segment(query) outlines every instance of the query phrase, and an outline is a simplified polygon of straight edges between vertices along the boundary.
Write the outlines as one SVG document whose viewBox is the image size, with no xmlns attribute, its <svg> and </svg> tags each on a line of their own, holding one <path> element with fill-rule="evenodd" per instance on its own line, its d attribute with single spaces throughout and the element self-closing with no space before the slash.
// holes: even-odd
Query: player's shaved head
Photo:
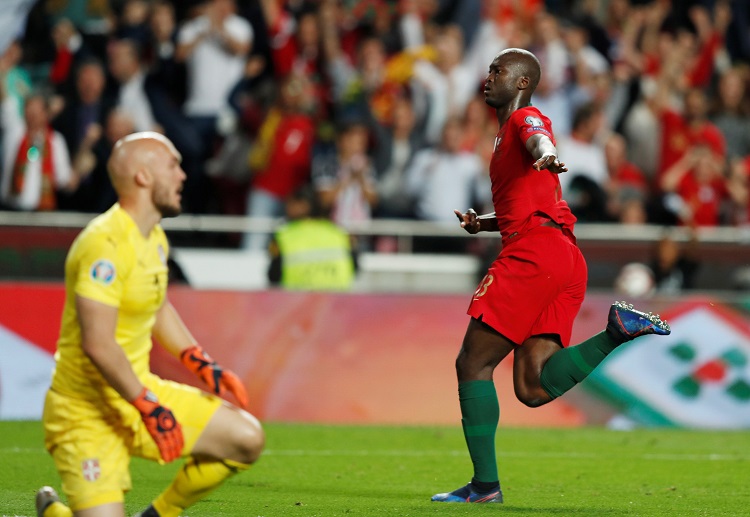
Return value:
<svg viewBox="0 0 750 517">
<path fill-rule="evenodd" d="M 149 163 L 155 153 L 166 151 L 181 160 L 181 156 L 170 140 L 158 133 L 149 131 L 130 134 L 122 138 L 115 143 L 112 153 L 108 162 L 108 171 L 113 187 L 119 196 L 126 195 L 134 186 L 132 178 Z"/>
<path fill-rule="evenodd" d="M 497 58 L 503 58 L 507 59 L 510 65 L 518 75 L 528 77 L 529 81 L 529 94 L 533 93 L 539 83 L 541 76 L 541 65 L 537 57 L 532 53 L 526 50 L 518 48 L 509 48 L 499 53 Z"/>
</svg>

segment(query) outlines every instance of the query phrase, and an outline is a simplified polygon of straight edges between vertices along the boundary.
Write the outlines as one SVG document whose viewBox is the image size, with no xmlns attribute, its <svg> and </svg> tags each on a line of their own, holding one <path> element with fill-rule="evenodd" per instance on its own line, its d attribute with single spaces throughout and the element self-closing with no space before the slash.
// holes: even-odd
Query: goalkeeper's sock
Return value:
<svg viewBox="0 0 750 517">
<path fill-rule="evenodd" d="M 554 399 L 560 396 L 587 377 L 618 344 L 606 331 L 602 331 L 585 341 L 575 346 L 562 349 L 553 354 L 542 369 L 540 379 L 542 387 L 548 395 Z"/>
<path fill-rule="evenodd" d="M 177 517 L 187 508 L 204 497 L 221 484 L 224 480 L 241 471 L 247 470 L 250 465 L 228 460 L 199 460 L 191 456 L 185 463 L 169 487 L 155 499 L 152 505 L 161 517 Z"/>
<path fill-rule="evenodd" d="M 459 383 L 459 398 L 462 416 L 462 425 L 467 445 L 474 468 L 473 483 L 484 488 L 489 487 L 496 487 L 499 483 L 495 449 L 495 435 L 499 419 L 499 405 L 497 395 L 493 381 L 478 380 Z"/>
<path fill-rule="evenodd" d="M 73 517 L 73 513 L 71 509 L 62 503 L 63 502 L 56 501 L 47 506 L 43 513 L 42 512 L 43 517 Z"/>
</svg>

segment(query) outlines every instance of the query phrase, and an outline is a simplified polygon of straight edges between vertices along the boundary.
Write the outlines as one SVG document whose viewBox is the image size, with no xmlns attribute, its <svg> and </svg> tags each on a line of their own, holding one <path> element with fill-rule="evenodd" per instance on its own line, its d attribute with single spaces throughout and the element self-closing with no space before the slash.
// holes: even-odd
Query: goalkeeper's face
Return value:
<svg viewBox="0 0 750 517">
<path fill-rule="evenodd" d="M 181 166 L 179 156 L 169 150 L 166 146 L 162 146 L 156 154 L 152 163 L 152 169 L 154 172 L 154 181 L 152 193 L 152 201 L 154 205 L 163 217 L 175 217 L 181 213 L 181 194 L 186 175 Z"/>
</svg>

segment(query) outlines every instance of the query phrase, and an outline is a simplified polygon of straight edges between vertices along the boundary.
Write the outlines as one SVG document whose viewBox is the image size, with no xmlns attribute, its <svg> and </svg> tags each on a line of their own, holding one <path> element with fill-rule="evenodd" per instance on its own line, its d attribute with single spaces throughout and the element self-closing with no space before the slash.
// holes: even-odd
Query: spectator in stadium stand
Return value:
<svg viewBox="0 0 750 517">
<path fill-rule="evenodd" d="M 149 19 L 151 8 L 150 2 L 146 0 L 126 0 L 122 6 L 120 15 L 117 22 L 117 26 L 114 32 L 115 39 L 125 39 L 135 41 L 140 48 L 146 47 L 149 39 Z"/>
<path fill-rule="evenodd" d="M 249 404 L 246 388 L 238 376 L 220 366 L 200 347 L 167 297 L 169 245 L 159 221 L 180 214 L 180 191 L 186 176 L 179 163 L 179 154 L 170 141 L 158 133 L 134 133 L 116 143 L 108 166 L 119 202 L 86 227 L 71 246 L 66 262 L 66 298 L 56 356 L 56 368 L 45 401 L 43 420 L 46 447 L 55 462 L 69 506 L 64 505 L 50 486 L 37 491 L 36 507 L 38 516 L 125 515 L 124 495 L 131 487 L 129 466 L 132 456 L 163 463 L 185 458 L 172 482 L 139 517 L 178 516 L 229 478 L 249 468 L 259 457 L 264 446 L 264 435 L 258 420 L 244 410 Z M 161 379 L 151 372 L 149 359 L 153 336 L 162 348 L 178 359 L 207 386 L 209 394 L 187 385 Z M 231 393 L 237 401 L 236 407 L 219 397 Z"/>
<path fill-rule="evenodd" d="M 57 190 L 72 191 L 77 187 L 79 179 L 72 169 L 69 155 L 65 141 L 61 134 L 53 130 L 49 123 L 49 106 L 47 98 L 39 94 L 33 94 L 26 98 L 23 117 L 19 116 L 18 109 L 14 98 L 7 96 L 0 88 L 0 124 L 3 134 L 3 158 L 2 179 L 0 185 L 0 201 L 9 208 L 26 211 L 48 211 L 58 209 Z"/>
<path fill-rule="evenodd" d="M 700 257 L 699 242 L 695 232 L 691 231 L 687 242 L 681 243 L 667 233 L 655 245 L 650 267 L 654 275 L 654 285 L 656 292 L 662 294 L 677 295 L 685 290 L 695 288 L 695 278 L 700 266 Z"/>
<path fill-rule="evenodd" d="M 93 125 L 103 126 L 108 112 L 114 107 L 116 100 L 105 94 L 106 76 L 102 63 L 92 56 L 81 61 L 73 72 L 74 80 L 74 90 L 71 95 L 66 97 L 63 109 L 53 120 L 53 125 L 64 137 L 71 156 L 75 155 L 90 129 Z"/>
<path fill-rule="evenodd" d="M 158 0 L 152 4 L 149 20 L 149 33 L 150 37 L 146 45 L 147 51 L 146 61 L 149 71 L 149 75 L 169 97 L 173 106 L 182 106 L 186 96 L 186 87 L 187 77 L 184 63 L 177 63 L 175 56 L 177 41 L 177 24 L 174 7 L 169 0 Z"/>
<path fill-rule="evenodd" d="M 283 216 L 285 198 L 310 180 L 310 173 L 312 149 L 315 139 L 315 125 L 310 113 L 314 110 L 315 98 L 312 86 L 304 74 L 290 74 L 280 84 L 275 102 L 266 115 L 251 146 L 250 157 L 251 180 L 247 200 L 246 214 L 250 216 L 270 218 Z M 246 249 L 265 250 L 268 242 L 268 234 L 248 233 L 243 236 L 242 247 Z"/>
<path fill-rule="evenodd" d="M 270 262 L 268 274 L 270 283 L 291 290 L 344 291 L 351 289 L 355 277 L 356 265 L 356 254 L 352 247 L 351 238 L 348 233 L 329 219 L 320 204 L 317 194 L 312 186 L 305 185 L 287 198 L 285 205 L 286 222 L 278 228 L 269 246 Z"/>
<path fill-rule="evenodd" d="M 675 163 L 662 176 L 660 186 L 665 195 L 664 205 L 674 213 L 680 224 L 691 227 L 720 225 L 723 221 L 721 209 L 725 201 L 729 200 L 729 194 L 727 180 L 724 175 L 725 160 L 716 154 L 710 144 L 695 144 Z"/>
<path fill-rule="evenodd" d="M 32 93 L 33 87 L 30 75 L 19 65 L 22 59 L 23 51 L 20 41 L 16 40 L 11 42 L 5 52 L 0 55 L 0 69 L 7 71 L 2 76 L 3 83 L 0 87 L 3 88 L 7 95 L 14 98 L 20 112 L 23 106 L 25 98 Z"/>
<path fill-rule="evenodd" d="M 662 184 L 661 180 L 666 175 L 668 170 L 684 156 L 694 146 L 698 144 L 704 144 L 709 146 L 716 159 L 722 162 L 726 159 L 726 144 L 720 129 L 710 121 L 707 116 L 708 108 L 706 94 L 700 88 L 691 88 L 686 93 L 684 99 L 684 113 L 664 107 L 661 112 L 662 137 L 661 152 L 661 163 L 658 178 L 660 187 Z"/>
<path fill-rule="evenodd" d="M 51 25 L 55 26 L 63 19 L 69 20 L 83 38 L 83 48 L 104 62 L 106 55 L 106 43 L 115 28 L 112 22 L 115 19 L 112 0 L 53 0 L 44 2 L 44 11 L 50 18 Z M 46 34 L 37 34 L 37 38 L 46 37 Z"/>
<path fill-rule="evenodd" d="M 627 159 L 627 143 L 624 137 L 617 133 L 612 133 L 607 140 L 604 148 L 608 177 L 604 185 L 607 198 L 607 211 L 608 219 L 622 222 L 646 222 L 645 217 L 641 221 L 637 209 L 642 208 L 642 215 L 645 216 L 645 204 L 649 194 L 648 182 L 640 169 Z"/>
<path fill-rule="evenodd" d="M 150 131 L 163 132 L 163 128 L 158 123 L 153 113 L 151 103 L 146 90 L 146 71 L 142 66 L 140 54 L 141 50 L 136 40 L 120 39 L 109 42 L 108 51 L 108 68 L 114 80 L 113 86 L 116 91 L 117 106 L 131 114 L 137 131 Z"/>
<path fill-rule="evenodd" d="M 532 41 L 530 48 L 539 59 L 545 72 L 542 77 L 535 98 L 535 105 L 555 122 L 556 133 L 561 136 L 569 134 L 572 118 L 572 113 L 568 96 L 568 90 L 571 86 L 572 74 L 568 73 L 568 51 L 562 36 L 558 18 L 545 11 L 540 11 L 536 16 L 533 26 Z M 496 46 L 492 48 L 503 48 Z"/>
<path fill-rule="evenodd" d="M 722 73 L 719 82 L 717 95 L 711 111 L 710 119 L 721 132 L 726 142 L 728 159 L 735 159 L 750 155 L 750 103 L 746 97 L 748 72 L 736 66 L 728 69 Z"/>
<path fill-rule="evenodd" d="M 276 0 L 260 0 L 271 44 L 271 53 L 274 75 L 279 78 L 284 77 L 292 72 L 301 73 L 308 76 L 308 80 L 316 84 L 322 76 L 320 65 L 321 52 L 320 31 L 318 21 L 318 15 L 315 10 L 308 8 L 299 13 L 296 18 L 291 13 L 284 9 L 283 3 Z"/>
<path fill-rule="evenodd" d="M 589 28 L 583 18 L 576 17 L 566 20 L 563 24 L 562 36 L 566 47 L 568 68 L 566 75 L 570 77 L 566 94 L 574 118 L 578 108 L 592 101 L 592 92 L 595 88 L 596 77 L 605 76 L 611 72 L 610 64 L 602 53 L 591 45 Z M 566 157 L 570 154 L 566 152 Z"/>
<path fill-rule="evenodd" d="M 494 131 L 494 121 L 490 119 L 491 111 L 487 107 L 482 96 L 477 93 L 469 102 L 463 117 L 462 127 L 461 149 L 465 151 L 474 152 L 478 152 L 479 148 L 484 144 L 488 134 L 488 127 Z M 494 140 L 494 137 L 489 140 Z"/>
<path fill-rule="evenodd" d="M 220 115 L 228 115 L 231 111 L 228 105 L 228 98 L 232 89 L 243 77 L 246 59 L 251 49 L 254 36 L 253 28 L 247 20 L 235 14 L 236 8 L 235 0 L 207 0 L 202 3 L 202 14 L 195 18 L 184 23 L 178 33 L 178 44 L 175 55 L 177 62 L 185 62 L 188 74 L 187 97 L 183 110 L 198 132 L 204 145 L 202 155 L 205 160 L 214 153 L 219 133 L 218 124 Z"/>
<path fill-rule="evenodd" d="M 731 199 L 730 212 L 729 216 L 731 224 L 738 226 L 746 226 L 750 225 L 750 155 L 740 158 L 731 161 L 729 168 L 727 185 Z"/>
<path fill-rule="evenodd" d="M 407 189 L 407 171 L 415 155 L 423 146 L 424 136 L 418 125 L 411 99 L 404 94 L 394 100 L 391 124 L 371 123 L 374 139 L 373 154 L 373 164 L 376 169 L 378 202 L 374 216 L 381 218 L 415 218 L 413 200 Z"/>
<path fill-rule="evenodd" d="M 134 123 L 129 113 L 121 109 L 116 108 L 109 111 L 103 126 L 91 125 L 87 134 L 73 157 L 73 168 L 79 176 L 83 178 L 75 192 L 67 198 L 67 203 L 71 210 L 94 213 L 101 213 L 110 208 L 116 201 L 116 194 L 110 180 L 107 168 L 107 164 L 115 143 L 121 138 L 134 132 Z"/>
<path fill-rule="evenodd" d="M 429 108 L 426 135 L 428 143 L 437 144 L 442 140 L 442 128 L 448 118 L 463 115 L 468 104 L 479 88 L 482 72 L 473 66 L 475 62 L 465 58 L 463 35 L 459 27 L 454 25 L 449 25 L 439 29 L 431 46 L 434 52 L 434 60 L 422 58 L 417 60 L 414 65 L 414 79 L 425 88 L 429 96 Z"/>
<path fill-rule="evenodd" d="M 422 221 L 449 222 L 453 219 L 452 207 L 478 203 L 483 206 L 489 204 L 488 191 L 488 180 L 482 159 L 476 152 L 461 150 L 462 122 L 461 118 L 453 117 L 444 123 L 442 140 L 439 146 L 422 149 L 415 156 L 407 172 L 407 193 L 413 198 L 416 217 Z M 414 251 L 421 252 L 448 253 L 461 253 L 466 251 L 466 240 L 452 237 L 414 237 Z"/>
<path fill-rule="evenodd" d="M 365 37 L 358 41 L 355 58 L 353 63 L 341 47 L 341 37 L 337 29 L 336 19 L 336 7 L 327 1 L 320 9 L 323 45 L 327 75 L 331 84 L 331 92 L 334 104 L 334 116 L 340 119 L 360 118 L 365 119 L 372 117 L 377 123 L 388 123 L 392 115 L 393 103 L 401 92 L 401 85 L 394 81 L 389 81 L 386 75 L 386 63 L 387 57 L 384 43 L 377 37 Z"/>
<path fill-rule="evenodd" d="M 596 103 L 590 102 L 579 107 L 575 112 L 570 136 L 561 136 L 558 141 L 558 151 L 565 156 L 569 172 L 559 177 L 563 194 L 571 209 L 579 220 L 593 222 L 606 220 L 606 197 L 605 188 L 609 178 L 602 139 L 605 135 L 603 130 L 605 121 L 603 107 Z"/>
<path fill-rule="evenodd" d="M 464 212 L 454 210 L 462 228 L 470 234 L 486 231 L 500 232 L 504 246 L 474 294 L 468 312 L 471 318 L 455 364 L 463 429 L 473 466 L 473 477 L 469 483 L 453 491 L 433 495 L 432 501 L 454 503 L 502 503 L 495 448 L 495 435 L 500 413 L 493 375 L 496 366 L 513 351 L 514 389 L 519 400 L 527 406 L 537 407 L 550 402 L 574 387 L 621 344 L 645 333 L 670 334 L 670 328 L 656 316 L 635 310 L 632 305 L 618 302 L 611 306 L 606 329 L 576 346 L 569 346 L 573 322 L 585 296 L 587 277 L 586 261 L 574 242 L 573 227 L 576 220 L 561 196 L 558 175 L 568 170 L 559 160 L 549 119 L 531 105 L 531 97 L 541 75 L 539 60 L 527 50 L 505 49 L 490 64 L 485 84 L 486 103 L 496 110 L 499 128 L 490 169 L 491 187 L 495 212 L 480 216 L 471 208 Z"/>
<path fill-rule="evenodd" d="M 337 129 L 334 147 L 314 156 L 312 168 L 312 182 L 320 198 L 322 208 L 329 213 L 332 221 L 345 229 L 350 225 L 369 221 L 378 202 L 375 170 L 369 154 L 369 130 L 365 122 L 358 119 L 341 121 Z M 360 247 L 365 247 L 369 244 L 363 239 L 356 244 Z"/>
<path fill-rule="evenodd" d="M 419 150 L 407 172 L 407 191 L 415 200 L 415 211 L 419 219 L 429 221 L 451 221 L 454 216 L 451 207 L 470 205 L 487 191 L 487 184 L 482 182 L 486 179 L 481 158 L 475 152 L 461 150 L 462 122 L 461 118 L 453 117 L 446 122 L 443 129 L 440 146 Z"/>
</svg>

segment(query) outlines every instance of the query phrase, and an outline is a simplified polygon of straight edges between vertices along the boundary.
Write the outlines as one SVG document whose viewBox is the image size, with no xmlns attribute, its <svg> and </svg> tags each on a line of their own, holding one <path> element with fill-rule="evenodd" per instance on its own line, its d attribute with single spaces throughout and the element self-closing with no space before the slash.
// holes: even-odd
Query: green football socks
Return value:
<svg viewBox="0 0 750 517">
<path fill-rule="evenodd" d="M 576 346 L 565 348 L 553 354 L 542 369 L 540 379 L 542 387 L 548 395 L 554 399 L 560 396 L 587 377 L 595 367 L 599 365 L 605 357 L 617 347 L 617 343 L 612 339 L 606 331 L 603 331 Z"/>
<path fill-rule="evenodd" d="M 495 435 L 499 420 L 499 405 L 495 387 L 493 381 L 478 380 L 459 383 L 459 398 L 462 417 L 462 425 L 467 445 L 474 468 L 474 476 L 472 481 L 483 485 L 488 483 L 495 486 L 499 479 L 496 460 L 495 445 Z"/>
</svg>

